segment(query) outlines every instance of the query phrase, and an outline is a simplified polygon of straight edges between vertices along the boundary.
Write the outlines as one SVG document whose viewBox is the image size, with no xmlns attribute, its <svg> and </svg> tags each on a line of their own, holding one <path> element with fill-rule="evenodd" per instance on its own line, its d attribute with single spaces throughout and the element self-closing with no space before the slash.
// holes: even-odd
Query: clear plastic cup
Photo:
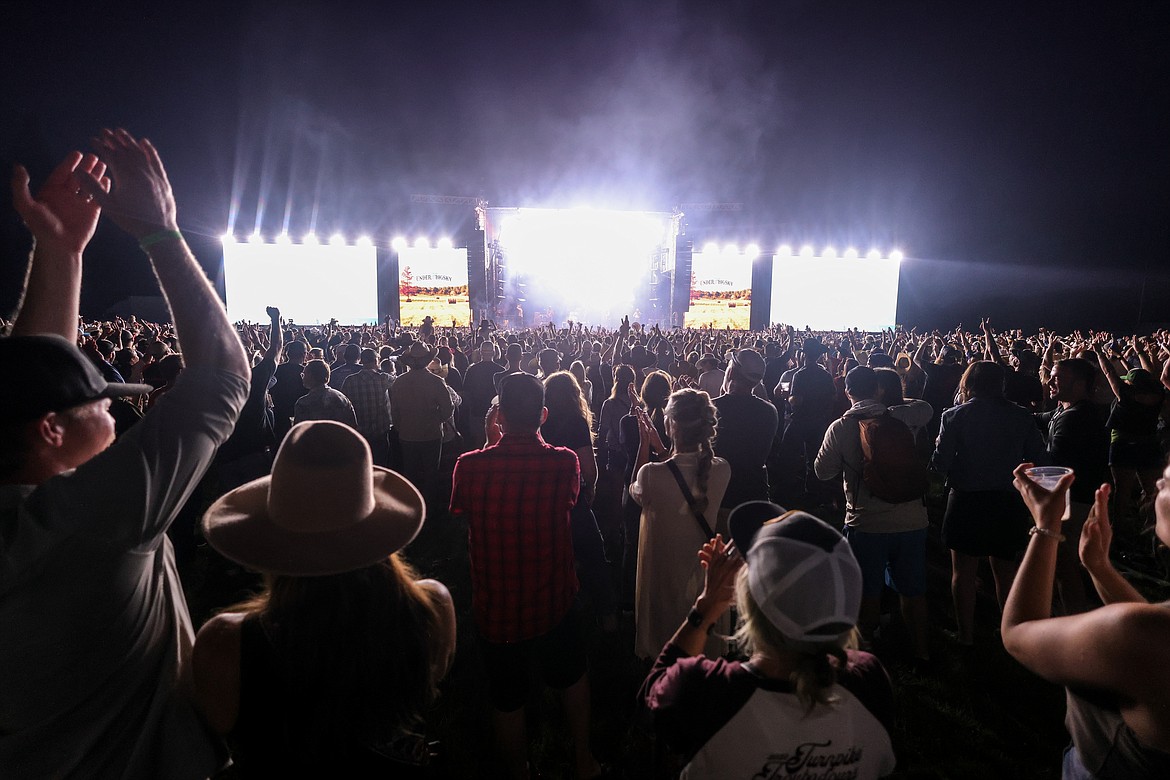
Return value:
<svg viewBox="0 0 1170 780">
<path fill-rule="evenodd" d="M 1055 489 L 1059 481 L 1064 475 L 1074 473 L 1072 468 L 1057 466 L 1040 466 L 1030 468 L 1025 471 L 1026 475 L 1040 486 L 1050 491 Z M 1071 510 L 1071 493 L 1065 492 L 1066 506 L 1061 521 L 1066 521 L 1070 518 Z"/>
</svg>

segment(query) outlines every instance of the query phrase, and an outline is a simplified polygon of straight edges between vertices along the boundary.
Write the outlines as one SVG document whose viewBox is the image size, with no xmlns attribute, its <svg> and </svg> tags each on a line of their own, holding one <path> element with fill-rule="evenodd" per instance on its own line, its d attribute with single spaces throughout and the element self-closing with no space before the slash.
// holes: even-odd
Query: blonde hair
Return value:
<svg viewBox="0 0 1170 780">
<path fill-rule="evenodd" d="M 748 571 L 746 566 L 738 574 L 736 582 L 736 601 L 740 620 L 733 639 L 749 655 L 757 654 L 774 657 L 778 652 L 797 658 L 797 664 L 788 677 L 807 715 L 818 705 L 832 705 L 839 699 L 831 690 L 837 679 L 837 670 L 844 667 L 848 661 L 845 648 L 854 644 L 856 634 L 852 631 L 838 643 L 807 644 L 794 642 L 783 635 L 764 615 L 751 592 L 748 581 Z"/>
<path fill-rule="evenodd" d="M 690 389 L 682 389 L 671 394 L 665 408 L 665 417 L 669 420 L 672 445 L 676 452 L 681 448 L 697 447 L 699 455 L 696 488 L 693 492 L 696 510 L 703 514 L 708 507 L 707 484 L 714 456 L 713 445 L 717 421 L 717 411 L 706 392 Z"/>
</svg>

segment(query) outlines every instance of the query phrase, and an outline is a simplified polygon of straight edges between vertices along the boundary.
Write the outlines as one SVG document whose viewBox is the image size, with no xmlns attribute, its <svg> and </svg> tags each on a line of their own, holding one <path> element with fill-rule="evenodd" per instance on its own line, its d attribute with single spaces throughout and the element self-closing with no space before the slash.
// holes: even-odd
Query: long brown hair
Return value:
<svg viewBox="0 0 1170 780">
<path fill-rule="evenodd" d="M 545 390 L 545 405 L 551 418 L 578 417 L 584 420 L 591 431 L 592 427 L 592 414 L 576 377 L 570 371 L 562 370 L 551 374 L 544 380 Z"/>
<path fill-rule="evenodd" d="M 384 562 L 335 576 L 295 577 L 265 574 L 263 591 L 228 611 L 258 615 L 285 678 L 295 688 L 304 711 L 289 714 L 301 720 L 317 744 L 305 747 L 312 749 L 373 736 L 387 727 L 407 726 L 417 721 L 436 695 L 435 657 L 439 650 L 440 608 L 432 592 L 418 585 L 414 570 L 396 553 Z"/>
<path fill-rule="evenodd" d="M 696 488 L 693 492 L 695 507 L 699 512 L 705 512 L 708 506 L 707 485 L 714 456 L 713 445 L 717 420 L 717 411 L 706 392 L 690 389 L 682 389 L 671 394 L 665 408 L 665 415 L 669 420 L 674 449 L 697 447 L 699 455 Z"/>
</svg>

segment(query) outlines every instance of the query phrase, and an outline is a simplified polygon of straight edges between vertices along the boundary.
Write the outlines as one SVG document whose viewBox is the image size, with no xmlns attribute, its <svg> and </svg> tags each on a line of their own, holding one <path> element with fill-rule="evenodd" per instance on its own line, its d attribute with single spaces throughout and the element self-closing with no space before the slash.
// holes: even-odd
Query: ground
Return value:
<svg viewBox="0 0 1170 780">
<path fill-rule="evenodd" d="M 729 326 L 734 330 L 747 330 L 750 326 L 750 300 L 746 299 L 729 300 L 705 298 L 698 298 L 691 301 L 689 310 L 685 316 L 685 327 L 691 328 L 708 327 L 723 329 Z"/>
<path fill-rule="evenodd" d="M 403 326 L 416 327 L 422 324 L 424 316 L 431 316 L 436 326 L 443 327 L 449 326 L 454 318 L 458 327 L 469 327 L 471 323 L 471 314 L 468 295 L 464 294 L 453 296 L 442 295 L 414 294 L 408 298 L 400 297 L 400 319 Z"/>
</svg>

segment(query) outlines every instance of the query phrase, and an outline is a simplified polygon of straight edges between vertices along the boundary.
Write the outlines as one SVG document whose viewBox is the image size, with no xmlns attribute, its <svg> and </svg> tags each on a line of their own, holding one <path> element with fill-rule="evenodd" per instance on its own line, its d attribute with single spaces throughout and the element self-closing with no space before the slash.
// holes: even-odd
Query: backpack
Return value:
<svg viewBox="0 0 1170 780">
<path fill-rule="evenodd" d="M 929 485 L 929 475 L 926 465 L 917 454 L 913 434 L 908 426 L 888 413 L 876 417 L 858 420 L 863 461 L 862 478 L 872 495 L 889 503 L 901 503 L 922 498 Z"/>
</svg>

